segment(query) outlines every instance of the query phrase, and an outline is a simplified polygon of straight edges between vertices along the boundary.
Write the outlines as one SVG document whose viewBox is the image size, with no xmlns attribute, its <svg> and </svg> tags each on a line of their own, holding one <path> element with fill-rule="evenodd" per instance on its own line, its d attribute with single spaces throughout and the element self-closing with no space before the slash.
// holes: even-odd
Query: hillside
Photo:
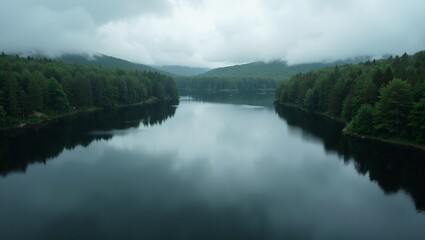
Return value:
<svg viewBox="0 0 425 240">
<path fill-rule="evenodd" d="M 331 67 L 303 74 L 297 74 L 289 80 L 281 83 L 276 90 L 276 98 L 280 103 L 300 107 L 308 111 L 319 112 L 344 121 L 348 124 L 344 131 L 354 135 L 365 135 L 390 141 L 401 142 L 409 141 L 422 146 L 425 142 L 425 50 L 410 56 L 406 54 L 381 60 L 368 61 L 364 63 L 347 65 L 336 67 Z"/>
<path fill-rule="evenodd" d="M 63 62 L 73 64 L 77 64 L 89 66 L 103 67 L 112 68 L 119 68 L 125 70 L 131 70 L 144 71 L 157 72 L 168 75 L 173 75 L 171 73 L 151 67 L 143 64 L 139 64 L 128 61 L 110 56 L 104 55 L 98 55 L 90 56 L 86 54 L 65 54 L 57 58 L 57 60 Z"/>
<path fill-rule="evenodd" d="M 289 65 L 285 62 L 280 61 L 262 62 L 255 62 L 246 64 L 217 68 L 203 74 L 198 75 L 204 77 L 239 77 L 262 78 L 280 80 L 288 79 L 294 75 L 298 73 L 303 73 L 314 70 L 330 66 L 358 63 L 364 61 L 370 60 L 372 57 L 360 57 L 332 62 L 296 64 L 297 65 Z"/>
<path fill-rule="evenodd" d="M 118 68 L 92 67 L 64 63 L 47 59 L 21 58 L 1 53 L 0 58 L 0 128 L 19 126 L 29 123 L 43 121 L 51 117 L 79 112 L 95 108 L 110 108 L 118 106 L 136 104 L 150 101 L 154 99 L 165 101 L 178 99 L 178 92 L 175 82 L 172 77 L 157 72 L 145 71 L 131 71 Z"/>
<path fill-rule="evenodd" d="M 207 72 L 211 70 L 210 68 L 189 67 L 185 66 L 171 65 L 166 65 L 168 66 L 153 66 L 156 68 L 163 71 L 171 73 L 176 75 L 183 76 L 193 76 L 202 74 Z"/>
<path fill-rule="evenodd" d="M 269 63 L 261 62 L 255 62 L 246 64 L 231 66 L 227 67 L 217 68 L 205 73 L 199 76 L 206 77 L 258 77 L 265 78 L 282 79 L 286 79 L 290 77 L 299 72 L 305 72 L 316 69 L 324 67 L 326 65 L 318 63 L 308 64 L 304 64 L 289 66 L 284 62 L 279 61 L 267 62 Z"/>
</svg>

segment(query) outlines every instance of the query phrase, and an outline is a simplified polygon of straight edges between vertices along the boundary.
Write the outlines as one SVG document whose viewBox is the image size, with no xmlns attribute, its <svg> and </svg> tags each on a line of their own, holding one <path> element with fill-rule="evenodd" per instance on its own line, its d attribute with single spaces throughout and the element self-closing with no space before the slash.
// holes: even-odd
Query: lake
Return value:
<svg viewBox="0 0 425 240">
<path fill-rule="evenodd" d="M 32 127 L 0 133 L 0 235 L 2 240 L 15 239 L 385 239 L 425 239 L 425 153 L 420 151 L 362 140 L 351 139 L 341 134 L 342 125 L 329 119 L 297 110 L 273 105 L 274 95 L 228 93 L 197 95 L 182 98 L 178 107 L 162 104 L 143 107 L 139 106 L 86 113 Z"/>
</svg>

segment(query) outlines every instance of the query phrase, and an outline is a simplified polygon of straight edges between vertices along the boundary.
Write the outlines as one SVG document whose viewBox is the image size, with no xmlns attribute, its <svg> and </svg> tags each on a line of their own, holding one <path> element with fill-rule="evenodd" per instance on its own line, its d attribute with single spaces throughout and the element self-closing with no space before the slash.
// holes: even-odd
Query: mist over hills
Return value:
<svg viewBox="0 0 425 240">
<path fill-rule="evenodd" d="M 91 66 L 98 66 L 110 68 L 120 68 L 126 70 L 133 70 L 144 71 L 159 72 L 165 74 L 170 75 L 170 73 L 165 71 L 160 70 L 143 64 L 135 63 L 129 61 L 114 57 L 101 54 L 91 56 L 87 54 L 65 54 L 55 59 L 56 60 L 67 63 L 73 64 L 77 64 Z"/>
<path fill-rule="evenodd" d="M 213 69 L 207 68 L 184 66 L 175 65 L 161 66 L 149 66 L 144 64 L 136 63 L 111 56 L 100 54 L 95 55 L 83 54 L 76 54 L 68 53 L 55 58 L 55 60 L 71 64 L 77 64 L 89 66 L 99 66 L 109 68 L 120 68 L 126 70 L 132 70 L 158 72 L 171 76 L 178 77 L 197 77 L 201 78 L 205 77 L 228 78 L 259 78 L 281 80 L 288 79 L 298 73 L 303 73 L 314 70 L 320 69 L 326 67 L 338 65 L 353 64 L 368 61 L 374 58 L 370 56 L 365 56 L 330 62 L 306 63 L 303 64 L 289 65 L 284 61 L 276 60 L 268 62 L 255 62 L 237 65 L 222 67 Z M 39 53 L 31 56 L 41 58 L 46 57 Z"/>
<path fill-rule="evenodd" d="M 112 68 L 121 68 L 127 70 L 149 71 L 154 72 L 159 72 L 167 75 L 176 76 L 192 76 L 201 74 L 207 72 L 211 70 L 210 68 L 206 68 L 190 67 L 174 65 L 166 66 L 150 66 L 143 64 L 131 62 L 126 60 L 114 57 L 101 54 L 91 56 L 87 54 L 65 54 L 55 59 L 66 63 L 77 64 L 92 66 L 98 66 Z"/>
<path fill-rule="evenodd" d="M 244 64 L 225 67 L 219 68 L 214 69 L 198 76 L 202 77 L 242 77 L 267 78 L 279 80 L 289 79 L 289 78 L 298 73 L 302 73 L 326 67 L 338 65 L 353 64 L 367 61 L 373 58 L 369 56 L 358 57 L 349 59 L 330 62 L 307 63 L 303 64 L 289 65 L 284 61 L 277 60 L 269 62 L 256 62 Z"/>
<path fill-rule="evenodd" d="M 168 65 L 166 66 L 154 66 L 154 67 L 163 71 L 171 73 L 176 75 L 183 76 L 193 76 L 203 74 L 207 72 L 213 70 L 210 68 L 190 67 L 186 66 L 172 65 Z"/>
</svg>

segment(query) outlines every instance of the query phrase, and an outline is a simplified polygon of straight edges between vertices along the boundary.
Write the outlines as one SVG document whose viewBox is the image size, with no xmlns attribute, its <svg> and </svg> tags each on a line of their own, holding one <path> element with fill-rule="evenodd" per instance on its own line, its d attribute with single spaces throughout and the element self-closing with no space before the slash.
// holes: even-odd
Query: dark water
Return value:
<svg viewBox="0 0 425 240">
<path fill-rule="evenodd" d="M 199 96 L 181 101 L 179 106 L 136 107 L 85 114 L 32 128 L 4 133 L 0 136 L 0 219 L 0 239 L 8 239 L 425 239 L 425 154 L 413 150 L 347 138 L 340 134 L 341 126 L 329 120 L 295 110 L 272 106 L 273 96 L 261 95 L 246 96 L 238 94 L 215 97 L 211 95 Z"/>
</svg>

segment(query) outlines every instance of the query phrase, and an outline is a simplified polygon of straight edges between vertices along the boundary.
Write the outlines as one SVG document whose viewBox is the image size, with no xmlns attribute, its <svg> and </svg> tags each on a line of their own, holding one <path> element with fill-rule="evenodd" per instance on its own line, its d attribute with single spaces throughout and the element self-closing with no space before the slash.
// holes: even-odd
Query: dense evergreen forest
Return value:
<svg viewBox="0 0 425 240">
<path fill-rule="evenodd" d="M 319 63 L 313 63 L 289 65 L 285 62 L 280 61 L 262 62 L 255 62 L 246 64 L 217 68 L 199 75 L 190 77 L 177 77 L 176 81 L 179 89 L 183 91 L 197 90 L 217 92 L 218 91 L 234 90 L 247 91 L 255 91 L 269 89 L 275 90 L 279 82 L 283 80 L 287 80 L 296 74 L 319 69 L 331 66 L 347 64 L 348 63 L 357 63 L 370 59 L 370 57 L 361 57 L 350 59 L 327 63 L 323 62 Z"/>
<path fill-rule="evenodd" d="M 179 76 L 194 76 L 202 74 L 211 70 L 210 68 L 194 67 L 183 66 L 175 65 L 167 65 L 163 66 L 153 66 L 157 69 L 173 74 Z"/>
<path fill-rule="evenodd" d="M 251 78 L 255 78 L 272 79 L 281 80 L 288 79 L 295 74 L 301 72 L 305 72 L 329 66 L 323 63 L 300 64 L 294 65 L 289 65 L 285 62 L 279 61 L 273 61 L 271 62 L 256 62 L 239 65 L 217 68 L 207 72 L 199 76 L 206 77 L 210 77 L 233 78 L 238 77 Z"/>
<path fill-rule="evenodd" d="M 211 92 L 226 91 L 233 91 L 238 90 L 245 91 L 250 90 L 248 91 L 254 90 L 258 91 L 265 90 L 275 90 L 277 83 L 277 81 L 273 79 L 261 78 L 235 77 L 207 77 L 196 76 L 192 77 L 176 77 L 176 83 L 180 91 L 207 91 Z"/>
<path fill-rule="evenodd" d="M 364 135 L 398 141 L 416 142 L 421 144 L 425 143 L 425 50 L 410 56 L 406 54 L 381 60 L 368 61 L 361 64 L 338 66 L 296 75 L 289 80 L 280 84 L 276 90 L 276 96 L 279 103 L 292 105 L 303 108 L 308 111 L 323 113 L 330 117 L 339 119 L 347 123 L 344 132 L 355 135 Z"/>
<path fill-rule="evenodd" d="M 207 77 L 216 77 L 233 78 L 237 77 L 252 78 L 273 79 L 278 80 L 286 80 L 298 73 L 302 73 L 327 67 L 332 66 L 350 64 L 363 62 L 371 59 L 371 57 L 365 56 L 330 62 L 323 62 L 309 63 L 288 65 L 288 63 L 284 61 L 256 62 L 213 69 L 212 70 L 198 76 Z"/>
<path fill-rule="evenodd" d="M 64 54 L 59 57 L 55 60 L 66 63 L 73 64 L 83 65 L 96 67 L 115 68 L 119 68 L 124 70 L 141 71 L 154 72 L 158 72 L 162 74 L 171 76 L 174 74 L 164 71 L 160 70 L 156 68 L 141 64 L 131 62 L 121 59 L 110 56 L 100 54 L 91 56 L 87 54 Z M 43 58 L 44 56 L 39 57 Z"/>
<path fill-rule="evenodd" d="M 108 108 L 123 105 L 135 104 L 151 100 L 165 101 L 178 99 L 178 91 L 174 81 L 171 77 L 156 72 L 142 71 L 127 71 L 120 69 L 93 67 L 67 64 L 46 59 L 21 58 L 17 56 L 11 56 L 1 53 L 0 60 L 0 128 L 20 125 L 21 123 L 36 122 L 54 116 L 80 111 L 92 108 Z"/>
</svg>

